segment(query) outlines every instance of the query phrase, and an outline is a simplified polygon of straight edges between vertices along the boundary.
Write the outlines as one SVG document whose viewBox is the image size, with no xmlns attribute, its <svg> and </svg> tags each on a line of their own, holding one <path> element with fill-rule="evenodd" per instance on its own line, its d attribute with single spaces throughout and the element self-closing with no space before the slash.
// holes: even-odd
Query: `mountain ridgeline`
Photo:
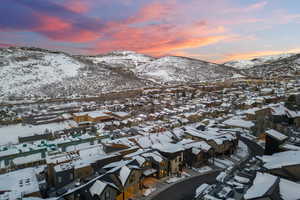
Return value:
<svg viewBox="0 0 300 200">
<path fill-rule="evenodd" d="M 14 97 L 37 96 L 62 97 L 76 95 L 93 95 L 105 92 L 116 91 L 170 84 L 178 84 L 192 82 L 212 81 L 230 79 L 234 77 L 242 77 L 248 75 L 254 77 L 269 77 L 280 75 L 293 74 L 299 70 L 300 62 L 300 55 L 295 54 L 269 59 L 258 59 L 258 60 L 230 62 L 223 64 L 217 64 L 185 57 L 169 56 L 160 58 L 156 58 L 130 51 L 115 51 L 107 54 L 94 56 L 80 55 L 72 55 L 62 52 L 47 50 L 38 48 L 20 47 L 12 47 L 0 49 L 0 94 L 1 98 Z"/>
</svg>

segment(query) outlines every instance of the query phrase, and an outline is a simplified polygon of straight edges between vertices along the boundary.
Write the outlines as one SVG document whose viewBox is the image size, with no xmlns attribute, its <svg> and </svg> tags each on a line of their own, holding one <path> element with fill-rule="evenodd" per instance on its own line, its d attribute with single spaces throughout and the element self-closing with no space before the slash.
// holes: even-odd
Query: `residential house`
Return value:
<svg viewBox="0 0 300 200">
<path fill-rule="evenodd" d="M 280 145 L 282 145 L 288 138 L 289 137 L 273 129 L 272 129 L 265 131 L 265 155 L 272 155 L 272 154 L 280 152 Z"/>
<path fill-rule="evenodd" d="M 266 172 L 285 178 L 292 180 L 296 180 L 299 181 L 300 179 L 300 151 L 286 151 L 284 152 L 276 153 L 272 155 L 266 155 L 262 157 L 262 161 L 265 162 L 263 166 Z"/>
<path fill-rule="evenodd" d="M 152 148 L 157 150 L 162 155 L 168 159 L 168 174 L 170 175 L 179 174 L 181 171 L 182 173 L 183 165 L 183 153 L 184 149 L 182 145 L 178 144 L 166 143 L 162 143 L 164 144 L 154 144 L 152 147 Z"/>
<path fill-rule="evenodd" d="M 90 195 L 91 193 L 92 200 L 115 200 L 117 196 L 118 196 L 120 192 L 118 187 L 112 183 L 99 180 L 96 180 L 92 186 L 89 189 Z"/>
</svg>

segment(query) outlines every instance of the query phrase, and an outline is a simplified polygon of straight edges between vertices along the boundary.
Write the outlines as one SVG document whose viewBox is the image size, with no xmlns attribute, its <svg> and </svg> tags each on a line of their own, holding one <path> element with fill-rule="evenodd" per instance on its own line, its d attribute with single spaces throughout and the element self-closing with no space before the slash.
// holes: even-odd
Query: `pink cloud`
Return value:
<svg viewBox="0 0 300 200">
<path fill-rule="evenodd" d="M 80 0 L 68 0 L 63 6 L 67 9 L 73 12 L 78 13 L 85 13 L 89 10 L 89 6 L 86 1 Z"/>
<path fill-rule="evenodd" d="M 250 52 L 242 53 L 230 54 L 226 55 L 221 59 L 216 62 L 220 62 L 218 63 L 234 60 L 238 60 L 251 59 L 264 56 L 276 55 L 288 53 L 300 53 L 300 48 L 293 48 L 295 49 L 281 50 L 272 50 L 260 51 Z"/>
<path fill-rule="evenodd" d="M 228 8 L 223 11 L 225 13 L 247 13 L 257 11 L 262 9 L 269 3 L 266 1 L 261 1 L 250 5 L 246 7 L 234 7 Z"/>
<path fill-rule="evenodd" d="M 15 46 L 15 44 L 1 43 L 0 42 L 0 47 L 4 48 L 8 47 Z"/>
</svg>

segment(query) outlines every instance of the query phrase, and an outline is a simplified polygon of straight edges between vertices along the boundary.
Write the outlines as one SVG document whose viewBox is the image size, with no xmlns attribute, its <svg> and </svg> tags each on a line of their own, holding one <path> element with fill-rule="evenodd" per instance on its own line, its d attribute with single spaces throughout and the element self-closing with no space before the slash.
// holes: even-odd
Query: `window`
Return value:
<svg viewBox="0 0 300 200">
<path fill-rule="evenodd" d="M 58 183 L 61 183 L 62 181 L 62 177 L 59 176 L 58 179 Z"/>
<path fill-rule="evenodd" d="M 73 180 L 73 174 L 70 174 L 70 180 Z"/>
</svg>

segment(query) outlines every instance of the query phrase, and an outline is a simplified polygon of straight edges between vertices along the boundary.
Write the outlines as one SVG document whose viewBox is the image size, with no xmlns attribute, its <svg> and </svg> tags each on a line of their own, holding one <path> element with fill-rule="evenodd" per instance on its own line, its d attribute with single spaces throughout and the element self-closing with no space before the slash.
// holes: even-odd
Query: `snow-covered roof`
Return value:
<svg viewBox="0 0 300 200">
<path fill-rule="evenodd" d="M 269 106 L 271 107 L 272 115 L 276 115 L 279 116 L 285 115 L 287 114 L 287 110 L 288 110 L 284 105 L 280 104 L 276 104 Z"/>
<path fill-rule="evenodd" d="M 119 178 L 123 186 L 125 185 L 128 178 L 131 172 L 131 171 L 127 166 L 123 166 L 120 170 L 119 174 Z"/>
<path fill-rule="evenodd" d="M 255 124 L 253 122 L 244 120 L 242 119 L 236 118 L 232 118 L 230 119 L 229 119 L 223 122 L 223 124 L 236 127 L 246 128 L 250 128 L 254 126 Z"/>
<path fill-rule="evenodd" d="M 134 137 L 135 140 L 140 147 L 146 149 L 144 148 L 149 148 L 154 145 L 156 144 L 160 144 L 169 143 L 173 141 L 172 136 L 173 138 L 173 134 L 170 132 L 164 132 L 162 133 L 151 133 L 146 136 L 138 136 Z"/>
<path fill-rule="evenodd" d="M 157 172 L 157 170 L 152 168 L 148 169 L 143 172 L 143 175 L 148 176 Z"/>
<path fill-rule="evenodd" d="M 96 181 L 95 182 L 89 190 L 92 196 L 96 195 L 100 196 L 107 185 L 108 184 L 98 180 Z"/>
<path fill-rule="evenodd" d="M 266 134 L 280 141 L 286 140 L 288 137 L 285 135 L 273 129 L 269 129 L 271 130 L 267 130 L 266 133 Z"/>
<path fill-rule="evenodd" d="M 196 193 L 195 197 L 197 197 L 203 193 L 210 185 L 206 184 L 208 183 L 203 183 L 203 184 L 198 187 L 197 186 Z"/>
<path fill-rule="evenodd" d="M 249 199 L 258 198 L 264 196 L 269 190 L 271 188 L 276 184 L 279 183 L 279 191 L 278 191 L 281 198 L 281 199 L 286 200 L 296 200 L 300 199 L 300 192 L 299 187 L 300 189 L 300 184 L 291 181 L 286 179 L 280 178 L 271 174 L 263 173 L 258 172 L 252 186 L 250 187 L 244 196 L 245 199 Z M 279 182 L 275 182 L 278 180 L 279 178 Z"/>
<path fill-rule="evenodd" d="M 129 113 L 125 112 L 113 112 L 113 114 L 119 117 L 125 117 L 129 116 Z"/>
<path fill-rule="evenodd" d="M 88 116 L 92 118 L 103 117 L 108 117 L 110 116 L 104 113 L 105 112 L 97 111 L 93 111 L 95 112 L 90 112 L 89 111 Z"/>
<path fill-rule="evenodd" d="M 44 160 L 44 157 L 43 159 L 41 153 L 36 153 L 34 154 L 29 155 L 25 156 L 19 157 L 13 159 L 13 163 L 16 165 L 20 165 L 28 163 L 31 163 L 39 161 Z"/>
<path fill-rule="evenodd" d="M 282 147 L 282 148 L 295 151 L 300 151 L 300 147 L 292 144 L 288 144 L 286 143 L 280 146 Z"/>
<path fill-rule="evenodd" d="M 151 147 L 155 149 L 156 149 L 162 152 L 169 153 L 174 153 L 184 151 L 184 150 L 183 146 L 179 144 L 165 143 L 163 144 L 156 144 Z"/>
<path fill-rule="evenodd" d="M 237 182 L 245 184 L 249 183 L 250 181 L 248 178 L 236 175 L 235 174 L 234 178 Z"/>
<path fill-rule="evenodd" d="M 143 157 L 139 155 L 132 157 L 132 159 L 136 160 L 139 164 L 141 167 L 146 161 L 147 160 Z"/>
<path fill-rule="evenodd" d="M 163 157 L 162 156 L 159 152 L 155 151 L 156 152 L 143 153 L 142 156 L 146 158 L 149 157 L 153 158 L 155 161 L 159 163 L 163 161 Z"/>
<path fill-rule="evenodd" d="M 280 195 L 283 200 L 296 200 L 300 199 L 300 192 L 299 187 L 300 189 L 300 184 L 281 178 L 280 181 L 279 185 L 280 189 Z"/>
<path fill-rule="evenodd" d="M 277 179 L 277 177 L 266 173 L 262 173 L 258 172 L 253 182 L 253 184 L 247 191 L 244 196 L 245 199 L 252 199 L 264 196 L 268 191 L 275 183 Z"/>
<path fill-rule="evenodd" d="M 247 110 L 243 111 L 243 113 L 248 114 L 253 114 L 253 116 L 256 112 L 256 111 L 260 110 L 260 108 L 254 107 L 255 108 L 251 108 Z"/>
<path fill-rule="evenodd" d="M 209 151 L 212 147 L 204 141 L 198 141 L 200 142 L 195 142 L 187 144 L 184 145 L 184 148 L 195 148 L 206 151 Z"/>
<path fill-rule="evenodd" d="M 296 165 L 300 165 L 300 151 L 286 151 L 284 152 L 276 153 L 270 156 L 263 156 L 262 159 L 264 163 L 264 167 L 268 169 L 273 169 L 280 168 L 284 166 Z"/>
<path fill-rule="evenodd" d="M 22 195 L 30 194 L 32 193 L 39 192 L 39 186 L 35 171 L 33 168 L 27 168 L 19 170 L 10 172 L 5 174 L 1 174 L 0 177 L 0 189 L 3 190 L 12 191 L 12 194 L 17 195 L 15 196 Z M 14 199 L 18 199 L 16 198 L 11 198 Z"/>
</svg>

